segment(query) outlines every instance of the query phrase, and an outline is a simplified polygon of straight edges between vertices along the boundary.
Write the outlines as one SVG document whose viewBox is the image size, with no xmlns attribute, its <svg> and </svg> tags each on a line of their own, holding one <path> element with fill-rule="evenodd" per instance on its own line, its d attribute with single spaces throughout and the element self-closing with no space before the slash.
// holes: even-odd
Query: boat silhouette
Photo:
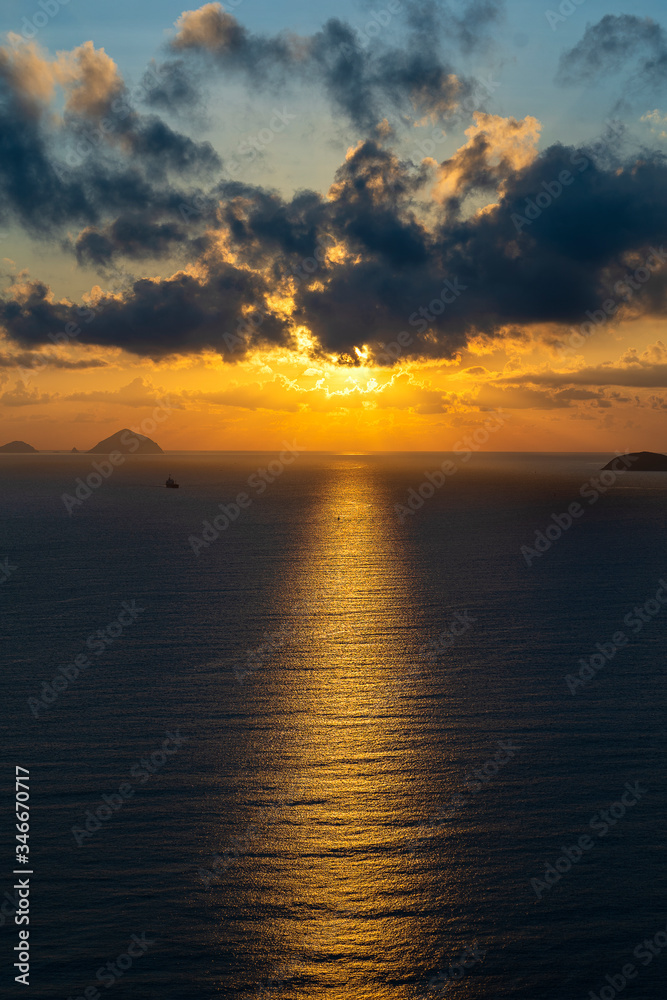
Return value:
<svg viewBox="0 0 667 1000">
<path fill-rule="evenodd" d="M 167 478 L 165 485 L 168 488 L 179 488 L 179 483 L 175 482 L 171 475 Z"/>
</svg>

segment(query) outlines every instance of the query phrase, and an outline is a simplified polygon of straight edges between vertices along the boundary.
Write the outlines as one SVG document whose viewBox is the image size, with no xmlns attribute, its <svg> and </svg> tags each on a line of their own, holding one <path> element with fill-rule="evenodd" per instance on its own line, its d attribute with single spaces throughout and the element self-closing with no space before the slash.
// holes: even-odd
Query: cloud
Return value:
<svg viewBox="0 0 667 1000">
<path fill-rule="evenodd" d="M 227 13 L 220 3 L 209 3 L 196 10 L 183 12 L 175 23 L 176 34 L 171 44 L 174 50 L 201 48 L 214 52 L 222 52 L 239 48 L 244 42 L 244 31 L 233 16 Z"/>
<path fill-rule="evenodd" d="M 48 60 L 33 41 L 26 44 L 13 44 L 10 48 L 0 47 L 0 78 L 7 86 L 11 87 L 26 112 L 32 116 L 38 115 L 41 109 L 53 96 L 57 78 L 53 63 Z M 19 36 L 9 35 L 10 42 L 18 43 Z"/>
<path fill-rule="evenodd" d="M 202 117 L 201 104 L 202 100 L 201 79 L 194 66 L 189 65 L 182 59 L 172 59 L 164 62 L 159 66 L 153 61 L 144 75 L 141 86 L 142 94 L 142 102 L 148 105 L 173 114 L 185 113 L 192 119 L 193 114 L 198 121 Z"/>
<path fill-rule="evenodd" d="M 77 342 L 120 347 L 133 353 L 158 358 L 177 353 L 199 352 L 213 345 L 232 360 L 239 360 L 245 352 L 236 351 L 236 343 L 229 349 L 223 337 L 226 331 L 235 329 L 244 309 L 256 304 L 265 288 L 258 275 L 219 261 L 203 278 L 181 271 L 165 279 L 139 279 L 128 288 L 123 296 L 99 291 L 91 309 L 82 308 L 67 300 L 56 301 L 49 288 L 41 282 L 26 282 L 12 299 L 0 303 L 0 322 L 12 339 L 26 348 L 49 342 L 49 334 L 73 324 L 79 329 Z M 268 313 L 255 336 L 248 340 L 248 348 L 279 342 L 284 338 L 284 320 Z M 81 313 L 92 313 L 82 324 Z"/>
<path fill-rule="evenodd" d="M 481 388 L 474 401 L 480 408 L 489 409 L 536 409 L 545 410 L 560 409 L 569 407 L 571 402 L 569 398 L 526 388 L 503 389 L 487 384 Z"/>
<path fill-rule="evenodd" d="M 68 93 L 66 107 L 67 112 L 92 118 L 96 118 L 107 112 L 114 97 L 118 96 L 125 87 L 115 62 L 102 49 L 96 50 L 90 40 L 71 52 L 60 56 L 58 75 Z"/>
<path fill-rule="evenodd" d="M 213 392 L 190 392 L 184 394 L 184 398 L 190 401 L 204 403 L 208 405 L 229 406 L 238 407 L 254 411 L 259 409 L 276 410 L 287 412 L 297 412 L 306 401 L 302 396 L 305 391 L 292 386 L 284 378 L 278 377 L 271 382 L 231 386 L 230 388 Z"/>
<path fill-rule="evenodd" d="M 162 178 L 166 169 L 182 175 L 198 175 L 211 173 L 222 169 L 222 160 L 209 142 L 196 142 L 187 136 L 178 133 L 156 116 L 140 117 L 134 114 L 130 119 L 130 127 L 124 131 L 123 138 L 130 146 L 132 155 L 137 157 L 143 162 L 150 162 L 156 165 Z"/>
<path fill-rule="evenodd" d="M 555 145 L 503 180 L 503 192 L 491 210 L 463 220 L 444 220 L 428 230 L 413 214 L 408 183 L 403 197 L 378 202 L 376 192 L 383 190 L 382 174 L 404 176 L 405 166 L 383 158 L 367 143 L 344 167 L 354 194 L 343 207 L 338 199 L 329 206 L 329 215 L 341 223 L 350 253 L 328 268 L 326 282 L 319 286 L 301 282 L 296 298 L 298 319 L 307 324 L 326 351 L 351 351 L 355 345 L 370 344 L 374 356 L 381 357 L 380 343 L 403 336 L 409 345 L 395 352 L 401 356 L 451 356 L 478 333 L 500 337 L 508 327 L 545 323 L 570 324 L 586 321 L 588 311 L 614 295 L 614 284 L 645 259 L 651 245 L 659 246 L 667 223 L 667 166 L 659 156 L 605 170 L 580 150 Z M 663 266 L 632 300 L 638 312 L 664 314 L 667 307 L 667 269 Z M 524 214 L 539 195 L 542 206 L 530 221 Z M 399 183 L 392 179 L 393 190 L 401 191 Z M 565 174 L 567 186 L 557 180 Z"/>
<path fill-rule="evenodd" d="M 663 86 L 667 77 L 667 35 L 661 25 L 647 17 L 643 18 L 627 14 L 617 15 L 607 14 L 596 24 L 588 25 L 582 39 L 576 45 L 561 56 L 556 81 L 562 85 L 582 85 L 596 82 L 605 76 L 618 74 L 632 66 L 634 71 L 626 83 L 636 92 Z"/>
<path fill-rule="evenodd" d="M 667 116 L 657 109 L 653 109 L 652 111 L 648 112 L 641 116 L 640 121 L 648 123 L 652 132 L 657 133 L 661 139 L 667 138 Z"/>
<path fill-rule="evenodd" d="M 350 376 L 344 388 L 332 389 L 328 387 L 324 376 L 313 386 L 306 388 L 279 374 L 270 381 L 239 384 L 213 392 L 186 392 L 182 394 L 183 401 L 192 404 L 203 403 L 207 406 L 230 406 L 253 410 L 261 409 L 294 412 L 304 409 L 314 412 L 327 413 L 353 409 L 388 409 L 411 410 L 423 414 L 445 413 L 449 408 L 442 392 L 423 385 L 411 375 L 397 373 L 382 384 L 373 379 Z"/>
<path fill-rule="evenodd" d="M 453 21 L 458 41 L 462 51 L 469 54 L 480 48 L 487 47 L 499 23 L 505 18 L 505 5 L 503 0 L 470 0 L 463 7 L 460 13 L 450 5 L 445 5 L 444 14 L 448 21 Z"/>
<path fill-rule="evenodd" d="M 184 227 L 175 221 L 154 221 L 150 213 L 133 212 L 124 214 L 105 227 L 86 227 L 79 234 L 74 242 L 74 249 L 79 263 L 92 265 L 102 270 L 120 257 L 138 260 L 149 258 L 162 259 L 173 254 L 177 245 L 185 254 L 190 247 L 190 241 Z"/>
<path fill-rule="evenodd" d="M 557 374 L 532 374 L 523 376 L 522 381 L 530 383 L 550 386 L 567 385 L 596 385 L 603 386 L 612 385 L 641 388 L 658 387 L 667 387 L 667 363 L 648 367 L 636 368 L 632 367 L 594 366 L 583 368 L 575 372 Z"/>
<path fill-rule="evenodd" d="M 476 123 L 465 131 L 469 141 L 457 150 L 453 156 L 443 162 L 438 169 L 435 195 L 440 200 L 448 202 L 450 209 L 456 208 L 469 192 L 490 189 L 494 191 L 502 190 L 503 181 L 515 173 L 528 167 L 536 157 L 541 125 L 534 117 L 528 116 L 522 120 L 477 112 L 473 115 Z"/>
<path fill-rule="evenodd" d="M 108 362 L 99 358 L 72 360 L 51 354 L 24 351 L 12 354 L 0 353 L 0 368 L 8 368 L 17 367 L 30 370 L 40 370 L 45 367 L 68 370 L 81 370 L 108 367 Z"/>
<path fill-rule="evenodd" d="M 79 322 L 87 307 L 55 296 L 42 281 L 26 281 L 0 296 L 0 324 L 13 343 L 28 351 L 49 344 L 49 335 L 71 323 L 82 326 L 80 343 L 123 348 L 137 355 L 157 358 L 215 348 L 231 362 L 264 347 L 293 349 L 300 335 L 316 365 L 334 358 L 347 366 L 422 358 L 452 359 L 470 343 L 501 341 L 532 326 L 580 324 L 615 293 L 614 286 L 641 263 L 667 232 L 667 161 L 656 152 L 625 159 L 618 134 L 608 134 L 605 156 L 555 143 L 538 154 L 539 121 L 477 113 L 463 145 L 443 163 L 412 163 L 390 148 L 391 132 L 354 142 L 326 194 L 301 189 L 292 198 L 247 182 L 219 180 L 220 160 L 211 146 L 175 131 L 157 115 L 138 113 L 111 58 L 88 43 L 50 60 L 35 47 L 0 53 L 0 206 L 32 234 L 70 250 L 82 265 L 116 269 L 114 292 L 94 292 L 94 323 Z M 183 13 L 170 46 L 173 57 L 161 85 L 187 81 L 192 58 L 195 76 L 213 65 L 247 74 L 253 69 L 259 86 L 292 75 L 299 82 L 318 80 L 358 126 L 376 124 L 387 105 L 407 111 L 457 114 L 469 86 L 448 62 L 447 31 L 460 48 L 465 32 L 493 24 L 492 4 L 473 2 L 445 8 L 408 3 L 387 34 L 367 49 L 350 26 L 334 19 L 310 37 L 252 35 L 217 3 Z M 667 267 L 658 270 L 618 312 L 660 316 L 667 312 Z M 123 266 L 144 260 L 168 261 L 167 277 L 133 279 Z M 69 109 L 58 123 L 48 107 L 55 85 L 65 89 Z M 68 164 L 62 148 L 84 136 L 89 141 Z M 426 200 L 434 178 L 439 198 Z M 403 32 L 400 49 L 391 40 Z"/>
<path fill-rule="evenodd" d="M 0 404 L 9 407 L 18 407 L 39 405 L 51 402 L 55 397 L 46 393 L 40 393 L 38 389 L 30 389 L 21 381 L 16 381 L 14 390 L 8 390 L 0 395 Z"/>
<path fill-rule="evenodd" d="M 53 59 L 34 42 L 26 42 L 19 36 L 10 34 L 11 48 L 0 47 L 0 74 L 23 100 L 24 107 L 34 115 L 40 114 L 52 98 L 57 84 L 66 94 L 65 114 L 96 118 L 107 112 L 113 99 L 124 90 L 124 83 L 114 62 L 103 49 L 95 49 L 92 41 L 87 41 L 71 51 L 61 51 Z"/>
<path fill-rule="evenodd" d="M 57 59 L 48 59 L 33 43 L 12 49 L 0 48 L 0 222 L 18 221 L 32 235 L 45 241 L 69 227 L 98 225 L 101 221 L 127 211 L 141 212 L 155 220 L 162 213 L 178 219 L 180 205 L 188 202 L 194 193 L 191 188 L 179 187 L 172 178 L 203 177 L 221 169 L 221 160 L 209 142 L 198 142 L 177 132 L 155 115 L 140 115 L 132 106 L 112 59 L 88 43 L 69 53 L 59 53 Z M 67 95 L 64 118 L 48 113 L 56 84 L 63 87 Z"/>
<path fill-rule="evenodd" d="M 556 395 L 554 399 L 568 401 L 584 401 L 602 398 L 600 393 L 584 389 L 566 389 L 559 391 Z"/>
<path fill-rule="evenodd" d="M 143 407 L 152 406 L 165 399 L 165 391 L 152 385 L 149 381 L 138 376 L 127 385 L 114 390 L 99 390 L 73 393 L 63 397 L 63 401 L 90 402 L 97 402 L 108 403 L 131 407 Z M 181 405 L 175 402 L 171 406 L 177 408 Z"/>
<path fill-rule="evenodd" d="M 613 385 L 640 388 L 667 387 L 667 348 L 659 339 L 655 344 L 649 345 L 640 355 L 634 347 L 625 352 L 615 364 L 587 366 L 572 372 L 554 372 L 524 373 L 518 378 L 510 376 L 497 380 L 497 384 L 506 383 L 540 385 L 551 387 L 579 385 L 594 386 L 609 386 Z M 577 398 L 570 392 L 570 398 Z M 620 401 L 618 394 L 611 394 L 616 396 Z"/>
<path fill-rule="evenodd" d="M 237 182 L 220 184 L 213 190 L 216 213 L 206 217 L 207 234 L 189 236 L 175 220 L 174 197 L 164 206 L 155 195 L 151 213 L 123 211 L 108 227 L 86 227 L 75 244 L 81 259 L 101 264 L 117 257 L 165 256 L 180 244 L 194 257 L 192 266 L 167 278 L 137 280 L 119 293 L 98 296 L 95 321 L 83 330 L 81 342 L 122 348 L 156 358 L 175 352 L 197 352 L 214 343 L 232 361 L 261 345 L 293 347 L 295 329 L 302 325 L 313 335 L 313 361 L 320 357 L 357 358 L 357 350 L 368 344 L 372 360 L 388 359 L 383 345 L 402 337 L 393 356 L 451 358 L 474 338 L 503 339 L 509 331 L 541 324 L 580 325 L 610 297 L 634 315 L 667 313 L 667 266 L 660 263 L 632 296 L 616 294 L 614 287 L 647 259 L 650 247 L 659 248 L 667 228 L 667 163 L 658 155 L 612 167 L 598 164 L 588 151 L 554 145 L 535 157 L 523 140 L 506 159 L 496 204 L 465 218 L 420 213 L 421 198 L 431 173 L 427 164 L 416 167 L 372 139 L 357 143 L 337 172 L 328 197 L 303 190 L 287 201 L 275 192 Z M 0 301 L 0 321 L 10 338 L 28 349 L 48 341 L 48 334 L 77 319 L 75 303 L 56 303 L 44 283 L 34 282 Z M 253 309 L 261 318 L 240 352 L 227 351 L 221 337 L 247 325 L 243 316 Z"/>
<path fill-rule="evenodd" d="M 253 86 L 283 87 L 296 79 L 321 85 L 336 111 L 343 114 L 361 130 L 373 129 L 385 116 L 388 110 L 450 117 L 456 114 L 462 101 L 472 95 L 475 84 L 455 72 L 452 63 L 441 55 L 442 39 L 456 39 L 467 52 L 475 47 L 475 39 L 483 36 L 485 27 L 494 22 L 499 14 L 498 5 L 475 0 L 458 12 L 450 6 L 444 10 L 433 4 L 403 3 L 403 15 L 407 23 L 401 48 L 392 47 L 385 40 L 376 38 L 370 48 L 365 48 L 359 35 L 350 25 L 336 18 L 328 20 L 319 32 L 307 37 L 285 34 L 264 36 L 251 33 L 218 3 L 209 3 L 196 10 L 184 12 L 176 23 L 176 33 L 170 44 L 171 51 L 180 56 L 203 57 L 227 73 L 241 74 Z M 183 65 L 178 70 L 183 79 Z"/>
</svg>

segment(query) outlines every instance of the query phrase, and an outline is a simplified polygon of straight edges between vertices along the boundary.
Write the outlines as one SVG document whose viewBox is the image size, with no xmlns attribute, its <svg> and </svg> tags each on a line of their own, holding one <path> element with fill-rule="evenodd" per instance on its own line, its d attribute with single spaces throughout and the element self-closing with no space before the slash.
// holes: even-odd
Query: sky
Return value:
<svg viewBox="0 0 667 1000">
<path fill-rule="evenodd" d="M 450 451 L 466 436 L 496 426 L 484 448 L 496 451 L 666 451 L 667 347 L 667 24 L 657 1 L 614 4 L 598 0 L 566 0 L 550 6 L 522 0 L 415 3 L 411 0 L 323 3 L 235 0 L 184 9 L 182 3 L 85 0 L 4 0 L 0 21 L 0 441 L 24 440 L 39 449 L 86 449 L 124 426 L 148 433 L 165 449 L 271 450 L 294 440 L 302 450 Z"/>
</svg>

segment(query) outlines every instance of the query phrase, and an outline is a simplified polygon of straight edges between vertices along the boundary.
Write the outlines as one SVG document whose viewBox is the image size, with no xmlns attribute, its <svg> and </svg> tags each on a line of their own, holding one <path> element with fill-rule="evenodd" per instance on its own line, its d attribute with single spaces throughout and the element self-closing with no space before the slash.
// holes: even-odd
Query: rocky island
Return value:
<svg viewBox="0 0 667 1000">
<path fill-rule="evenodd" d="M 87 453 L 106 454 L 117 452 L 127 455 L 134 454 L 160 454 L 164 453 L 158 444 L 149 438 L 137 432 L 132 431 L 126 428 L 101 441 Z"/>
<path fill-rule="evenodd" d="M 619 471 L 614 467 L 614 463 L 622 460 L 627 467 L 627 471 L 662 472 L 667 472 L 667 456 L 662 454 L 647 451 L 643 451 L 638 453 L 632 453 L 622 456 L 618 456 L 605 465 L 602 471 L 610 469 L 614 471 Z"/>
<path fill-rule="evenodd" d="M 37 449 L 22 441 L 13 441 L 0 447 L 0 453 L 37 453 Z"/>
</svg>

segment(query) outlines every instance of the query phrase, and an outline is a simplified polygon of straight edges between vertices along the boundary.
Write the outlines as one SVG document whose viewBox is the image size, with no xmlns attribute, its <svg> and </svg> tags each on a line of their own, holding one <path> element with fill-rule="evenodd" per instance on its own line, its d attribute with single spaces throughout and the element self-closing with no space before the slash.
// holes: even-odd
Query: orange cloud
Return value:
<svg viewBox="0 0 667 1000">
<path fill-rule="evenodd" d="M 456 151 L 454 155 L 440 165 L 433 195 L 441 202 L 453 197 L 461 198 L 483 181 L 485 186 L 494 186 L 502 193 L 503 181 L 512 174 L 530 165 L 537 155 L 537 145 L 542 125 L 535 117 L 528 116 L 521 120 L 478 112 L 474 114 L 475 124 L 466 130 L 468 141 Z"/>
<path fill-rule="evenodd" d="M 92 41 L 88 41 L 71 51 L 59 51 L 54 59 L 49 58 L 34 41 L 25 43 L 15 35 L 9 35 L 15 44 L 12 48 L 0 48 L 0 70 L 10 77 L 17 92 L 23 95 L 33 113 L 39 111 L 39 105 L 46 105 L 53 99 L 56 85 L 60 86 L 67 95 L 65 110 L 74 114 L 95 117 L 105 112 L 111 99 L 122 91 L 124 84 L 115 62 L 108 56 L 103 48 L 95 49 Z"/>
<path fill-rule="evenodd" d="M 234 17 L 226 12 L 220 3 L 213 2 L 207 4 L 196 10 L 186 11 L 182 13 L 175 23 L 177 33 L 172 42 L 172 47 L 177 49 L 192 48 L 203 48 L 213 51 L 219 51 L 227 49 L 240 29 Z"/>
<path fill-rule="evenodd" d="M 103 48 L 95 50 L 92 41 L 88 41 L 69 53 L 59 53 L 57 68 L 60 82 L 68 94 L 66 110 L 72 113 L 94 118 L 104 114 L 111 100 L 123 90 L 124 84 L 115 62 L 108 56 Z"/>
</svg>

